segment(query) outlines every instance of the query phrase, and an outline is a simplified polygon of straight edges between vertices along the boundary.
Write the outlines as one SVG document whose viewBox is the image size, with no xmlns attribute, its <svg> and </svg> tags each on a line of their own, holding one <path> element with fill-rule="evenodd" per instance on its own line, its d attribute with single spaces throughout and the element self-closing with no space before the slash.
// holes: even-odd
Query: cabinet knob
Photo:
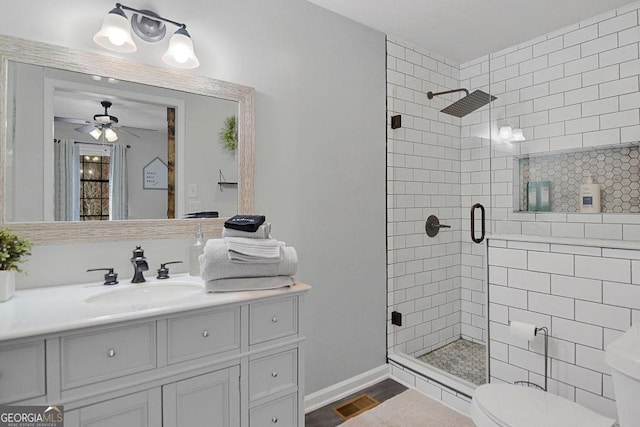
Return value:
<svg viewBox="0 0 640 427">
<path fill-rule="evenodd" d="M 202 332 L 202 336 L 206 338 L 206 337 L 210 337 L 208 336 L 210 335 L 208 330 L 206 330 Z"/>
<path fill-rule="evenodd" d="M 277 378 L 278 376 L 278 372 L 275 371 L 271 373 L 271 375 L 273 378 Z"/>
<path fill-rule="evenodd" d="M 278 418 L 277 417 L 273 417 L 271 420 L 272 423 L 276 423 L 278 422 Z"/>
<path fill-rule="evenodd" d="M 277 323 L 279 319 L 277 318 L 279 317 L 275 316 L 271 319 L 273 323 Z"/>
<path fill-rule="evenodd" d="M 107 353 L 108 357 L 113 358 L 111 357 L 115 357 L 116 353 L 115 349 L 109 349 Z"/>
</svg>

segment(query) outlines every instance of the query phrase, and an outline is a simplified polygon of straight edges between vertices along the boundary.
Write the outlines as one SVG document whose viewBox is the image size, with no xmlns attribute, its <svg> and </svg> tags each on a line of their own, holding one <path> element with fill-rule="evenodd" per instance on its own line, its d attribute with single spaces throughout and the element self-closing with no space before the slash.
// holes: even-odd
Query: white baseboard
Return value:
<svg viewBox="0 0 640 427">
<path fill-rule="evenodd" d="M 385 379 L 389 378 L 390 374 L 389 364 L 385 364 L 328 387 L 305 396 L 305 413 L 307 413 L 343 398 L 344 397 L 357 392 Z"/>
</svg>

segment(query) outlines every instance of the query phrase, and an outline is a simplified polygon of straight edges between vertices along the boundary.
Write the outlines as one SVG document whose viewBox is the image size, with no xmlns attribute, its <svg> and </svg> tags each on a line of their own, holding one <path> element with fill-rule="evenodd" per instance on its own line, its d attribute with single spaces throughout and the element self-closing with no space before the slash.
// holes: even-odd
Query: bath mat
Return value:
<svg viewBox="0 0 640 427">
<path fill-rule="evenodd" d="M 474 427 L 472 420 L 466 416 L 432 399 L 418 391 L 410 389 L 361 414 L 339 425 L 343 427 L 468 427 Z"/>
</svg>

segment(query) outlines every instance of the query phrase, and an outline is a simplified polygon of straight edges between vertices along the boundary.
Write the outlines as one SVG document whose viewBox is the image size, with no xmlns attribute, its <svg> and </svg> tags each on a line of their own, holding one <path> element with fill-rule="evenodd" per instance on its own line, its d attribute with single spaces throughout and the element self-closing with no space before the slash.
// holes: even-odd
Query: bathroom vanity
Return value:
<svg viewBox="0 0 640 427">
<path fill-rule="evenodd" d="M 304 337 L 299 324 L 304 295 L 311 287 L 300 283 L 286 289 L 213 294 L 205 294 L 203 282 L 187 277 L 141 284 L 124 284 L 108 287 L 97 284 L 65 286 L 18 291 L 12 299 L 0 305 L 0 404 L 47 404 L 64 405 L 65 427 L 118 425 L 130 427 L 145 426 L 218 426 L 243 427 L 304 425 L 303 356 Z"/>
</svg>

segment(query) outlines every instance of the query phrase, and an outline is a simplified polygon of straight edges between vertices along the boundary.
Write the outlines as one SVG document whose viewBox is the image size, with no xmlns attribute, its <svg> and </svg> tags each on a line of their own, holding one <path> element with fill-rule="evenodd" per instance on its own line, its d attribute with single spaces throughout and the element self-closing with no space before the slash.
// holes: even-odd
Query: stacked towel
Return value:
<svg viewBox="0 0 640 427">
<path fill-rule="evenodd" d="M 264 217 L 250 215 L 248 220 L 242 219 L 236 220 L 232 228 L 225 226 L 222 239 L 212 239 L 208 240 L 200 257 L 200 266 L 201 276 L 206 283 L 208 292 L 272 289 L 293 285 L 295 281 L 293 277 L 297 270 L 297 254 L 294 248 L 286 246 L 284 242 L 271 238 L 270 233 L 270 224 L 264 222 Z M 242 230 L 236 229 L 238 225 L 247 229 Z"/>
<path fill-rule="evenodd" d="M 271 238 L 271 223 L 264 223 L 259 226 L 257 230 L 254 232 L 238 230 L 230 228 L 223 228 L 223 237 L 239 237 L 255 239 L 267 239 Z"/>
</svg>

